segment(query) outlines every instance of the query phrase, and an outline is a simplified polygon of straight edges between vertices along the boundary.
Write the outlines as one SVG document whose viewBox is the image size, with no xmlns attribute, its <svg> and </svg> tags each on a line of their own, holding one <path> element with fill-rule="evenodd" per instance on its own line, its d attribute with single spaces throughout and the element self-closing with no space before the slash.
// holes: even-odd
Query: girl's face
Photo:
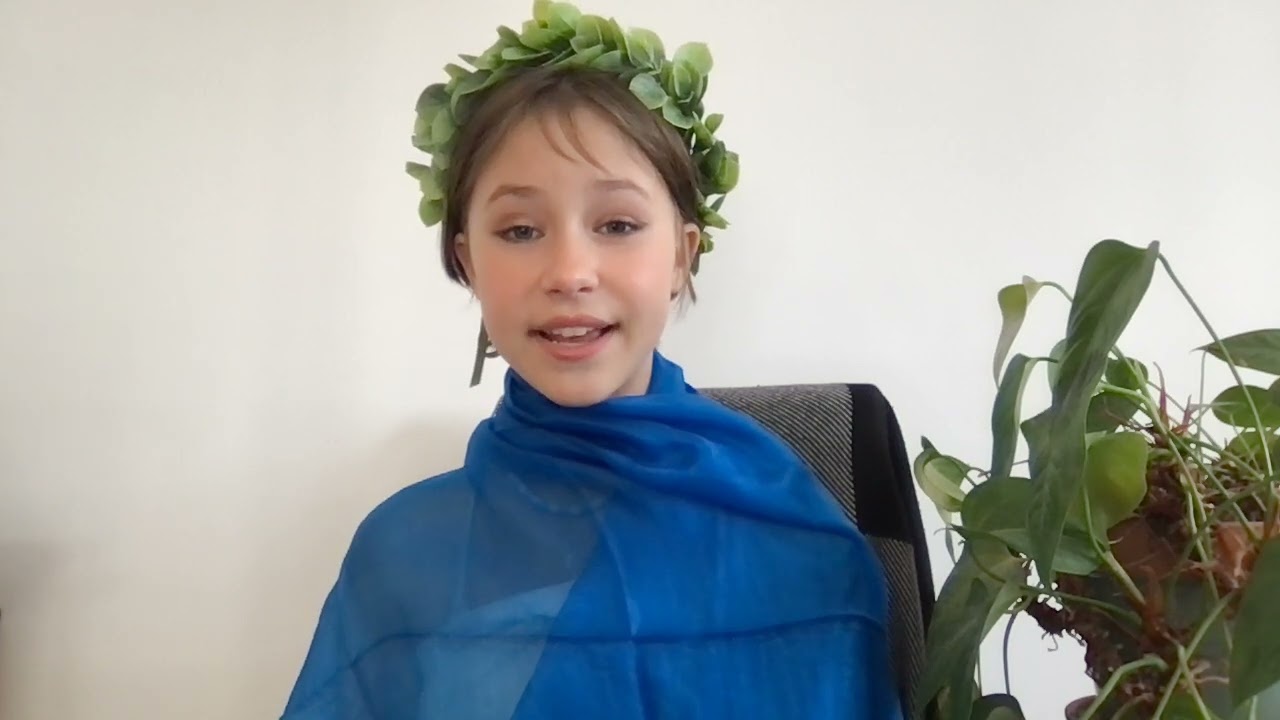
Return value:
<svg viewBox="0 0 1280 720">
<path fill-rule="evenodd" d="M 656 168 L 606 119 L 586 110 L 574 113 L 571 134 L 557 117 L 531 118 L 514 127 L 477 179 L 465 223 L 466 233 L 456 238 L 456 252 L 482 308 L 483 321 L 494 347 L 520 376 L 552 401 L 565 406 L 587 406 L 617 396 L 643 394 L 648 389 L 654 351 L 666 326 L 674 297 L 682 290 L 699 236 L 698 226 L 683 222 Z"/>
</svg>

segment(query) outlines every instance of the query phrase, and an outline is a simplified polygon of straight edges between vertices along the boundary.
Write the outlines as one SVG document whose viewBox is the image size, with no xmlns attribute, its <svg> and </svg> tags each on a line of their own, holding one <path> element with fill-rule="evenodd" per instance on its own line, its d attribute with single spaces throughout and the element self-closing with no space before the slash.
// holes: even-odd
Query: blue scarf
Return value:
<svg viewBox="0 0 1280 720">
<path fill-rule="evenodd" d="M 283 716 L 287 720 L 649 720 L 661 718 L 712 720 L 899 720 L 901 713 L 888 652 L 886 592 L 881 568 L 869 546 L 806 466 L 779 440 L 751 420 L 699 394 L 686 384 L 681 369 L 656 353 L 648 394 L 612 399 L 587 408 L 561 408 L 509 371 L 501 408 L 473 432 L 463 468 L 407 487 L 380 505 L 361 523 L 322 611 L 311 647 Z"/>
</svg>

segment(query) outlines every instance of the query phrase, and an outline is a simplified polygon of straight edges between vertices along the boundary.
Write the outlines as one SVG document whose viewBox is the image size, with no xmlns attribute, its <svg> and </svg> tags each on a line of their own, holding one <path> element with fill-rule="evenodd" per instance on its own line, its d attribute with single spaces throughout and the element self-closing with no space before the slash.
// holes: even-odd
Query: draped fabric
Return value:
<svg viewBox="0 0 1280 720">
<path fill-rule="evenodd" d="M 462 468 L 409 486 L 382 503 L 360 525 L 323 607 L 309 652 L 283 715 L 284 720 L 538 720 L 604 718 L 609 720 L 704 719 L 900 720 L 901 712 L 889 659 L 884 576 L 872 550 L 819 482 L 786 445 L 746 417 L 696 393 L 678 366 L 655 352 L 651 385 L 646 395 L 611 399 L 587 408 L 560 408 L 510 371 L 501 408 L 473 432 Z"/>
</svg>

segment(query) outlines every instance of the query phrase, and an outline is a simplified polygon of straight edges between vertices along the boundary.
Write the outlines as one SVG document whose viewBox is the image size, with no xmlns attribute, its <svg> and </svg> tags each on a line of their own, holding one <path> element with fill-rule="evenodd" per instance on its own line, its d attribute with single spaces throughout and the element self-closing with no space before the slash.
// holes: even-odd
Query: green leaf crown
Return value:
<svg viewBox="0 0 1280 720">
<path fill-rule="evenodd" d="M 532 19 L 525 22 L 520 32 L 499 26 L 497 41 L 479 56 L 459 55 L 473 70 L 451 63 L 444 68 L 450 80 L 425 87 L 417 102 L 413 146 L 431 156 L 430 166 L 408 161 L 406 171 L 419 182 L 422 195 L 419 205 L 420 220 L 429 228 L 445 217 L 444 172 L 448 169 L 455 135 L 475 94 L 498 83 L 520 69 L 547 66 L 592 69 L 616 73 L 642 103 L 676 129 L 693 157 L 698 177 L 698 220 L 703 227 L 699 255 L 712 251 L 713 243 L 707 228 L 727 228 L 727 223 L 718 211 L 727 193 L 738 184 L 739 157 L 714 136 L 724 117 L 719 114 L 704 115 L 703 98 L 712 64 L 711 53 L 704 43 L 685 43 L 668 59 L 660 38 L 645 28 L 625 30 L 615 20 L 582 13 L 571 3 L 535 0 Z"/>
</svg>

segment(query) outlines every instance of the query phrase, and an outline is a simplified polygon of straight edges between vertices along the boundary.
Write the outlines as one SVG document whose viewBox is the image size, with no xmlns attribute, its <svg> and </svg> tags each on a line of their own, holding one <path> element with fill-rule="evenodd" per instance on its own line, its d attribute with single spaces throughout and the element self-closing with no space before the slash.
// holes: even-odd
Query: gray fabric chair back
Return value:
<svg viewBox="0 0 1280 720">
<path fill-rule="evenodd" d="M 790 445 L 823 482 L 874 547 L 883 565 L 889 590 L 892 650 L 903 703 L 910 717 L 915 715 L 914 695 L 924 660 L 924 636 L 933 608 L 934 588 L 915 486 L 898 422 L 890 404 L 876 387 L 870 385 L 820 384 L 706 389 L 700 392 L 735 410 L 747 414 Z"/>
</svg>

